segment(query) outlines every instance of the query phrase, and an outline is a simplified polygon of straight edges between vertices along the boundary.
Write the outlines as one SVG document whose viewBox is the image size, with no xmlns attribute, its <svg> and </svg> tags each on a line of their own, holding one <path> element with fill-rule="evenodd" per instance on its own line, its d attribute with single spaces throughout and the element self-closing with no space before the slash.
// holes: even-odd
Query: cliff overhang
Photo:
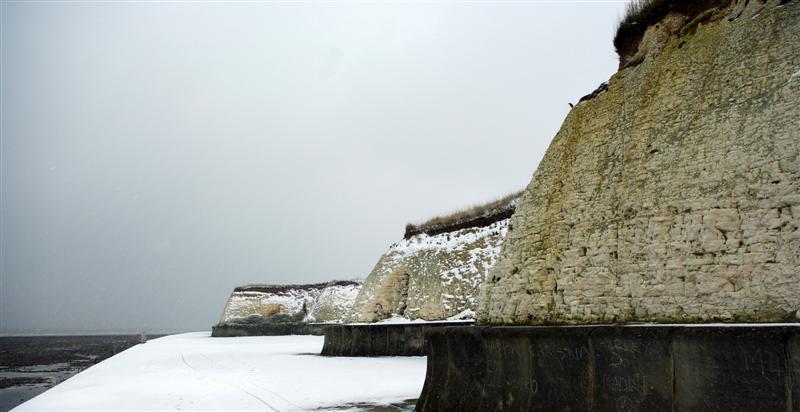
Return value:
<svg viewBox="0 0 800 412">
<path fill-rule="evenodd" d="M 648 55 L 659 52 L 670 38 L 683 36 L 696 30 L 699 25 L 724 18 L 731 21 L 740 17 L 745 9 L 752 6 L 762 7 L 771 1 L 768 0 L 633 0 L 629 4 L 625 15 L 618 25 L 613 43 L 619 58 L 619 69 L 640 64 Z M 772 0 L 771 2 L 779 6 L 787 3 L 792 0 Z"/>
<path fill-rule="evenodd" d="M 625 16 L 619 24 L 613 42 L 620 61 L 620 69 L 632 63 L 639 63 L 634 59 L 639 53 L 639 47 L 648 29 L 665 24 L 664 20 L 671 15 L 679 17 L 682 23 L 692 20 L 701 15 L 705 14 L 710 10 L 726 7 L 733 3 L 733 0 L 633 0 L 629 5 Z M 671 29 L 676 32 L 681 28 L 679 27 Z"/>
</svg>

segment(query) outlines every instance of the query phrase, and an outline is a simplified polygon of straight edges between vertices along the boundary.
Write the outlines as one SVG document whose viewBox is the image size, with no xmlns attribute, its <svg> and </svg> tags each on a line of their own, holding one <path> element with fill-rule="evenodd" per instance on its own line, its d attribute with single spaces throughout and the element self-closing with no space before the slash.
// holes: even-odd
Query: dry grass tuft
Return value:
<svg viewBox="0 0 800 412">
<path fill-rule="evenodd" d="M 409 238 L 414 235 L 424 233 L 431 235 L 460 229 L 473 226 L 482 226 L 482 223 L 490 224 L 495 221 L 493 217 L 502 215 L 504 216 L 513 213 L 515 206 L 515 200 L 520 197 L 523 192 L 522 190 L 484 204 L 474 206 L 470 208 L 454 212 L 447 215 L 438 216 L 419 224 L 407 224 L 404 238 Z"/>
</svg>

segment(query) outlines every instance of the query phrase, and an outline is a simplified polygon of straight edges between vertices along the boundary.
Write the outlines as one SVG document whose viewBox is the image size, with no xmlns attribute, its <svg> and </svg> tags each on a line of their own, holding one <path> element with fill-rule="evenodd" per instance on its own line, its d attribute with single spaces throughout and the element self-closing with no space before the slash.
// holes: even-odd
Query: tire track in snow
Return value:
<svg viewBox="0 0 800 412">
<path fill-rule="evenodd" d="M 237 385 L 233 385 L 227 382 L 218 379 L 212 376 L 209 376 L 213 379 L 218 382 L 225 384 L 241 391 L 246 394 L 255 399 L 268 408 L 272 411 L 277 412 L 282 412 L 275 408 L 265 401 L 265 400 L 258 396 Z M 204 374 L 200 371 L 188 363 L 184 355 L 183 350 L 181 350 L 180 354 L 183 362 L 187 367 L 199 374 Z"/>
<path fill-rule="evenodd" d="M 248 382 L 250 385 L 262 390 L 266 391 L 290 405 L 294 407 L 295 409 L 300 411 L 309 412 L 309 410 L 305 409 L 279 394 L 262 385 L 258 385 Z M 207 359 L 212 365 L 212 366 L 216 364 L 214 360 L 205 354 L 199 354 Z M 228 371 L 232 369 L 224 366 L 218 366 L 218 368 Z"/>
</svg>

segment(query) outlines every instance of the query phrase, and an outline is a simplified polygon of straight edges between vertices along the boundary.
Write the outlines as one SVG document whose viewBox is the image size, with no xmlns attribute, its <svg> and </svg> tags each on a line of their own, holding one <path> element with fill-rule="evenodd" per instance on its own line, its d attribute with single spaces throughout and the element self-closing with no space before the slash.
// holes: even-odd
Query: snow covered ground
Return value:
<svg viewBox="0 0 800 412">
<path fill-rule="evenodd" d="M 18 407 L 13 411 L 166 410 L 247 410 L 292 411 L 322 410 L 352 404 L 388 404 L 418 397 L 423 386 L 426 369 L 426 357 L 339 358 L 318 356 L 325 338 L 317 336 L 295 336 L 212 338 L 208 332 L 168 336 L 135 346 L 84 371 Z"/>
</svg>

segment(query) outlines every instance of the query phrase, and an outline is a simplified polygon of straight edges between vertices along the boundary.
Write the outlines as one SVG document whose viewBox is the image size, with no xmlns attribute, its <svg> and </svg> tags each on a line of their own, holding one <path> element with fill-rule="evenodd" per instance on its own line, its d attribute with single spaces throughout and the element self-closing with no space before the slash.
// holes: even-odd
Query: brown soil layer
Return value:
<svg viewBox="0 0 800 412">
<path fill-rule="evenodd" d="M 252 292 L 275 293 L 285 293 L 291 290 L 306 290 L 321 289 L 333 286 L 346 286 L 357 285 L 360 283 L 353 281 L 333 281 L 331 282 L 312 284 L 284 285 L 275 285 L 261 284 L 240 286 L 235 288 L 233 292 Z"/>
<path fill-rule="evenodd" d="M 408 239 L 416 235 L 424 233 L 429 236 L 433 236 L 444 233 L 453 232 L 459 230 L 476 227 L 483 227 L 488 226 L 496 222 L 510 218 L 513 214 L 515 210 L 515 205 L 510 205 L 505 208 L 494 213 L 483 215 L 467 220 L 461 221 L 446 225 L 421 228 L 411 226 L 407 226 L 406 231 L 404 235 L 404 239 Z"/>
</svg>

